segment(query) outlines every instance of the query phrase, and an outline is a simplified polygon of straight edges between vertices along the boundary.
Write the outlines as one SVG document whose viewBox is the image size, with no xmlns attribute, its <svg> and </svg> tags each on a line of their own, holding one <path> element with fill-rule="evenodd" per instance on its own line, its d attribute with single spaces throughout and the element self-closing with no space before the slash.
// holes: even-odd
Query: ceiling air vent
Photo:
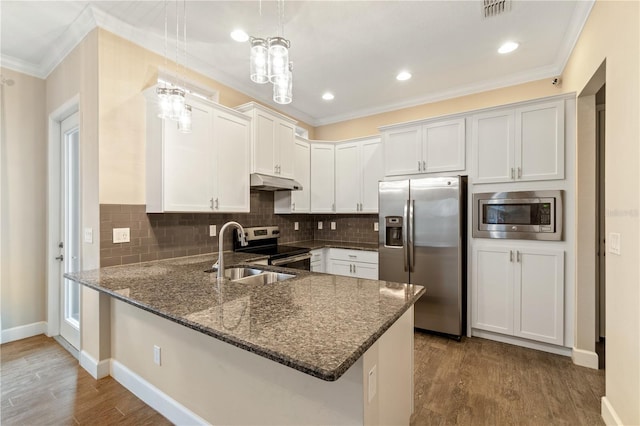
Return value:
<svg viewBox="0 0 640 426">
<path fill-rule="evenodd" d="M 510 10 L 511 6 L 511 0 L 484 0 L 483 4 L 484 4 L 483 8 L 484 16 L 485 18 L 499 15 Z"/>
</svg>

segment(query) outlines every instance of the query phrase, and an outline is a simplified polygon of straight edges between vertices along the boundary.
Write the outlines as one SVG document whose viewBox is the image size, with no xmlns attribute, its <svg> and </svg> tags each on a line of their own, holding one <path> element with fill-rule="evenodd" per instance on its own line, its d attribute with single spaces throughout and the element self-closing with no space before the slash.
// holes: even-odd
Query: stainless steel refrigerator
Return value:
<svg viewBox="0 0 640 426">
<path fill-rule="evenodd" d="M 426 292 L 415 305 L 415 327 L 449 335 L 458 338 L 464 334 L 466 322 L 466 189 L 467 179 L 463 176 L 450 177 L 436 177 L 379 182 L 379 279 L 425 286 Z"/>
</svg>

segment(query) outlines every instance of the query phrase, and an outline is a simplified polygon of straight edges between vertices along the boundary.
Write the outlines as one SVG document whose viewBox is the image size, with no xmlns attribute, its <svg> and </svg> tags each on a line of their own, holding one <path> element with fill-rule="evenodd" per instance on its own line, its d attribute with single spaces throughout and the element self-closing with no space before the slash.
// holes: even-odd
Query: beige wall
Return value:
<svg viewBox="0 0 640 426">
<path fill-rule="evenodd" d="M 47 78 L 46 111 L 47 117 L 76 96 L 79 102 L 80 129 L 82 228 L 92 228 L 94 233 L 93 244 L 82 243 L 82 268 L 87 269 L 99 268 L 99 219 L 98 181 L 99 177 L 98 158 L 98 31 L 94 30 L 63 60 Z M 100 361 L 100 340 L 105 334 L 107 329 L 100 325 L 96 313 L 100 312 L 99 294 L 92 290 L 82 288 L 81 341 L 81 349 Z"/>
<path fill-rule="evenodd" d="M 433 117 L 475 110 L 479 109 L 565 93 L 562 89 L 552 85 L 550 79 L 546 79 L 523 84 L 442 101 L 417 106 L 333 124 L 315 128 L 315 139 L 334 141 L 379 134 L 378 128 L 382 126 Z"/>
<path fill-rule="evenodd" d="M 165 58 L 104 30 L 99 30 L 100 118 L 99 136 L 100 142 L 100 204 L 145 204 L 145 100 L 142 90 L 155 84 L 159 67 L 165 67 Z M 188 71 L 185 76 L 190 81 L 217 91 L 220 104 L 232 107 L 254 100 L 248 96 L 192 71 Z M 313 129 L 301 122 L 297 124 L 308 129 L 313 135 Z M 174 69 L 175 64 L 169 61 L 166 67 L 170 70 Z"/>
<path fill-rule="evenodd" d="M 43 241 L 45 236 L 46 210 L 46 152 L 45 81 L 3 68 L 0 72 L 5 78 L 14 80 L 14 86 L 0 86 L 0 137 L 2 154 L 0 158 L 1 186 L 1 273 L 1 323 L 4 330 L 46 321 L 46 303 L 45 271 L 41 266 L 45 264 L 45 248 Z"/>
<path fill-rule="evenodd" d="M 600 65 L 606 60 L 606 191 L 606 231 L 621 234 L 621 256 L 606 254 L 606 399 L 624 424 L 640 424 L 640 271 L 639 267 L 640 251 L 638 212 L 640 197 L 639 143 L 640 139 L 640 100 L 640 2 L 597 1 L 563 74 L 564 86 L 569 90 L 581 91 L 587 84 Z"/>
</svg>

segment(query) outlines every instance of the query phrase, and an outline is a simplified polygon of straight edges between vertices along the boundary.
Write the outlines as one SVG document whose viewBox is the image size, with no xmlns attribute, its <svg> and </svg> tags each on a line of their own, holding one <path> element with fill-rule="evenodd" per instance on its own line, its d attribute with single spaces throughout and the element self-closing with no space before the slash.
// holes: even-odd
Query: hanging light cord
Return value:
<svg viewBox="0 0 640 426">
<path fill-rule="evenodd" d="M 176 9 L 176 61 L 176 69 L 175 84 L 177 88 L 179 81 L 179 27 L 179 17 L 178 4 L 178 0 L 175 1 Z"/>
<path fill-rule="evenodd" d="M 186 0 L 183 0 L 183 29 L 184 41 L 183 39 L 184 45 L 184 52 L 183 75 L 183 87 L 186 92 L 186 81 L 187 59 L 187 25 L 186 4 Z"/>
<path fill-rule="evenodd" d="M 168 28 L 167 5 L 167 0 L 164 0 L 164 37 L 165 35 L 164 44 L 164 67 L 166 71 L 168 64 L 167 66 L 168 59 L 167 55 L 168 45 Z M 163 88 L 166 89 L 166 82 L 164 78 L 162 79 L 163 83 Z"/>
</svg>

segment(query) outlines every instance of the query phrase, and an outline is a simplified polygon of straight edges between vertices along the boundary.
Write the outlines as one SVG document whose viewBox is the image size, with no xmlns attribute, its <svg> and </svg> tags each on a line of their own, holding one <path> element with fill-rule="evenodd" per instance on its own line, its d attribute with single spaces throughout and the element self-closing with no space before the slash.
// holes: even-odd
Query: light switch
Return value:
<svg viewBox="0 0 640 426">
<path fill-rule="evenodd" d="M 210 225 L 209 228 L 209 236 L 211 237 L 215 237 L 217 234 L 217 226 L 215 225 Z"/>
<path fill-rule="evenodd" d="M 161 365 L 161 349 L 158 345 L 154 345 L 153 349 L 153 353 L 154 363 L 159 366 Z"/>
<path fill-rule="evenodd" d="M 609 252 L 613 254 L 620 255 L 621 251 L 620 246 L 620 234 L 618 233 L 609 233 Z"/>
<path fill-rule="evenodd" d="M 113 231 L 113 243 L 126 243 L 130 242 L 130 228 L 114 228 Z"/>
<path fill-rule="evenodd" d="M 380 231 L 379 230 L 379 224 L 378 222 L 374 222 L 373 226 L 373 230 L 376 232 Z"/>
<path fill-rule="evenodd" d="M 299 230 L 299 222 L 294 222 L 294 230 L 297 231 Z"/>
<path fill-rule="evenodd" d="M 323 223 L 320 221 L 319 220 L 317 227 L 318 225 L 317 229 L 319 230 L 322 230 L 323 228 Z"/>
<path fill-rule="evenodd" d="M 336 230 L 336 222 L 331 222 L 330 224 L 331 230 Z"/>
</svg>

